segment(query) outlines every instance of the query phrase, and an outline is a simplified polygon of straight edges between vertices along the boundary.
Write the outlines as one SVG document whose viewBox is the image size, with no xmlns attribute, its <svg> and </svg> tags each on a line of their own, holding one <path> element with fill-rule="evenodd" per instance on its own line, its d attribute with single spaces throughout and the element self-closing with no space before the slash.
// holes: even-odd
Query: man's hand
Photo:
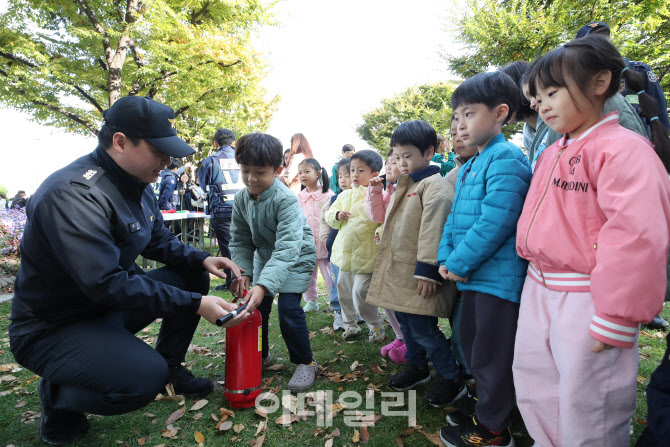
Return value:
<svg viewBox="0 0 670 447">
<path fill-rule="evenodd" d="M 436 293 L 437 285 L 434 283 L 423 279 L 419 279 L 418 282 L 417 293 L 423 297 L 424 299 L 433 295 Z"/>
<path fill-rule="evenodd" d="M 239 280 L 234 278 L 230 286 L 230 290 L 233 295 L 239 297 L 244 297 L 244 291 L 247 291 L 249 288 L 250 276 L 241 276 Z"/>
<path fill-rule="evenodd" d="M 369 187 L 381 185 L 382 184 L 382 180 L 381 177 L 375 177 L 369 180 Z"/>
<path fill-rule="evenodd" d="M 201 300 L 200 305 L 196 313 L 204 318 L 209 322 L 216 325 L 216 320 L 225 316 L 231 311 L 235 310 L 239 306 L 236 304 L 230 303 L 219 297 L 210 295 L 204 295 Z M 231 327 L 236 325 L 247 318 L 250 314 L 250 310 L 246 309 L 238 315 L 226 323 L 223 327 Z"/>
<path fill-rule="evenodd" d="M 351 213 L 346 211 L 338 211 L 336 214 L 336 220 L 341 221 L 347 221 L 348 219 L 351 215 Z"/>
<path fill-rule="evenodd" d="M 243 302 L 248 302 L 246 310 L 252 312 L 258 307 L 263 300 L 265 296 L 268 292 L 264 286 L 260 285 L 256 285 L 249 290 Z"/>
<path fill-rule="evenodd" d="M 203 261 L 202 265 L 205 270 L 214 275 L 225 280 L 226 276 L 224 272 L 223 274 L 223 269 L 230 269 L 232 274 L 234 278 L 239 280 L 244 269 L 242 269 L 229 259 L 225 257 L 215 257 L 209 256 Z"/>
<path fill-rule="evenodd" d="M 464 278 L 457 275 L 452 272 L 448 272 L 446 280 L 447 279 L 449 279 L 455 282 L 460 282 L 467 283 L 469 279 L 468 277 Z"/>
<path fill-rule="evenodd" d="M 605 350 L 610 350 L 615 347 L 614 346 L 607 344 L 604 343 L 600 341 L 596 340 L 594 344 L 591 349 L 591 352 L 595 353 L 599 353 Z"/>
<path fill-rule="evenodd" d="M 449 279 L 448 277 L 448 273 L 449 273 L 446 267 L 446 265 L 440 265 L 438 269 L 438 272 L 443 279 Z"/>
</svg>

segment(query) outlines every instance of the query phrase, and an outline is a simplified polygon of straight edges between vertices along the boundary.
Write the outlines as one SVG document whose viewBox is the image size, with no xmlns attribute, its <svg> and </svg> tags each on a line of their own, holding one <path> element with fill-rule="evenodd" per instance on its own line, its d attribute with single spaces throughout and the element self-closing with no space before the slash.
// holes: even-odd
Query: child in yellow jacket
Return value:
<svg viewBox="0 0 670 447">
<path fill-rule="evenodd" d="M 365 196 L 370 179 L 377 176 L 383 165 L 383 161 L 380 155 L 370 150 L 356 152 L 350 159 L 350 177 L 352 189 L 341 193 L 325 215 L 326 221 L 331 227 L 339 230 L 333 246 L 331 262 L 340 267 L 337 287 L 342 313 L 343 324 L 345 328 L 342 338 L 346 339 L 355 336 L 361 330 L 357 323 L 356 312 L 367 322 L 370 331 L 368 340 L 372 342 L 384 340 L 383 318 L 376 307 L 365 302 L 378 249 L 374 240 L 375 230 L 381 225 L 370 220 L 365 210 Z"/>
</svg>

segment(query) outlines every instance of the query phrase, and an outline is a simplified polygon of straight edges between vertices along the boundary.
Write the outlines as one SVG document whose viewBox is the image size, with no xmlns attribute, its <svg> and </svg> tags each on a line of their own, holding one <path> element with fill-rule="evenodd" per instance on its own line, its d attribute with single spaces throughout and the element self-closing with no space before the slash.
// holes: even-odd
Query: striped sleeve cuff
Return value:
<svg viewBox="0 0 670 447">
<path fill-rule="evenodd" d="M 633 348 L 636 338 L 638 337 L 639 325 L 626 320 L 621 319 L 606 315 L 597 311 L 592 319 L 589 332 L 590 336 L 599 341 L 614 346 L 629 349 Z"/>
</svg>

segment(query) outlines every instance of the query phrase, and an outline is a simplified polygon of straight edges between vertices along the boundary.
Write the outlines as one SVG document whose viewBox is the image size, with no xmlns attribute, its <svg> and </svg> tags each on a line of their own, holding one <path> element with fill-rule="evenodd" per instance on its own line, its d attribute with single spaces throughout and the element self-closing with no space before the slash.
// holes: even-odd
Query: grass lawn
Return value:
<svg viewBox="0 0 670 447">
<path fill-rule="evenodd" d="M 226 431 L 217 431 L 215 418 L 221 418 L 221 409 L 231 409 L 219 388 L 207 397 L 208 402 L 201 409 L 190 411 L 196 400 L 165 400 L 155 401 L 143 409 L 123 415 L 110 417 L 90 416 L 90 432 L 73 446 L 196 446 L 197 431 L 204 439 L 204 445 L 220 445 L 259 446 L 258 440 L 264 433 L 263 446 L 352 446 L 363 442 L 368 434 L 367 444 L 373 446 L 419 446 L 442 445 L 435 435 L 444 424 L 448 409 L 428 408 L 422 401 L 423 388 L 418 388 L 416 404 L 417 428 L 409 428 L 407 416 L 382 415 L 374 425 L 363 429 L 345 424 L 345 410 L 341 409 L 334 417 L 331 426 L 319 426 L 314 415 L 285 426 L 275 423 L 281 415 L 281 408 L 268 416 L 266 430 L 256 434 L 259 426 L 266 420 L 252 410 L 234 410 L 234 416 L 228 419 L 234 426 Z M 333 404 L 337 404 L 343 392 L 350 391 L 360 393 L 364 400 L 351 413 L 368 411 L 364 393 L 369 389 L 377 389 L 370 401 L 376 415 L 382 414 L 382 393 L 392 391 L 385 384 L 389 376 L 400 368 L 379 355 L 380 344 L 369 344 L 363 334 L 353 342 L 342 341 L 339 333 L 331 333 L 332 316 L 324 290 L 320 290 L 319 304 L 322 311 L 307 314 L 313 352 L 322 369 L 313 390 L 332 391 Z M 41 446 L 38 431 L 40 405 L 37 393 L 37 377 L 28 370 L 8 371 L 4 366 L 0 377 L 0 446 Z M 223 381 L 225 364 L 224 349 L 224 331 L 202 320 L 186 358 L 187 366 L 197 375 L 206 376 L 217 381 Z M 645 386 L 665 351 L 664 333 L 645 330 L 640 339 L 640 377 L 638 381 L 638 404 L 633 423 L 634 430 L 632 446 L 641 432 L 646 415 Z M 281 337 L 275 307 L 270 320 L 270 344 L 275 363 L 286 367 L 282 370 L 264 372 L 265 387 L 280 397 L 294 370 Z M 15 363 L 10 351 L 7 330 L 11 303 L 2 303 L 0 307 L 0 329 L 4 334 L 0 344 L 0 366 Z M 524 447 L 532 445 L 517 412 L 512 427 L 518 446 Z M 168 417 L 183 406 L 187 407 L 184 415 L 171 426 L 179 429 L 172 438 L 162 436 Z M 159 325 L 154 323 L 138 335 L 151 344 L 157 336 Z M 662 315 L 670 319 L 670 307 L 666 307 Z M 449 333 L 448 321 L 442 322 L 445 333 Z M 391 410 L 400 411 L 408 409 L 406 404 Z M 353 403 L 354 399 L 345 397 L 346 402 Z M 392 337 L 392 331 L 388 325 L 387 330 Z"/>
</svg>

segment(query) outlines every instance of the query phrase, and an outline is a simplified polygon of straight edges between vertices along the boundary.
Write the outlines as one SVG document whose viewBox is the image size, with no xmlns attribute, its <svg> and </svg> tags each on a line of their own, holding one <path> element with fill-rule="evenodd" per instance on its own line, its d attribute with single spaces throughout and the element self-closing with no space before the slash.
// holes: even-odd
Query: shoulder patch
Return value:
<svg viewBox="0 0 670 447">
<path fill-rule="evenodd" d="M 99 167 L 93 167 L 89 169 L 84 168 L 79 172 L 70 180 L 70 184 L 77 184 L 89 188 L 97 182 L 105 173 L 103 169 Z"/>
</svg>

